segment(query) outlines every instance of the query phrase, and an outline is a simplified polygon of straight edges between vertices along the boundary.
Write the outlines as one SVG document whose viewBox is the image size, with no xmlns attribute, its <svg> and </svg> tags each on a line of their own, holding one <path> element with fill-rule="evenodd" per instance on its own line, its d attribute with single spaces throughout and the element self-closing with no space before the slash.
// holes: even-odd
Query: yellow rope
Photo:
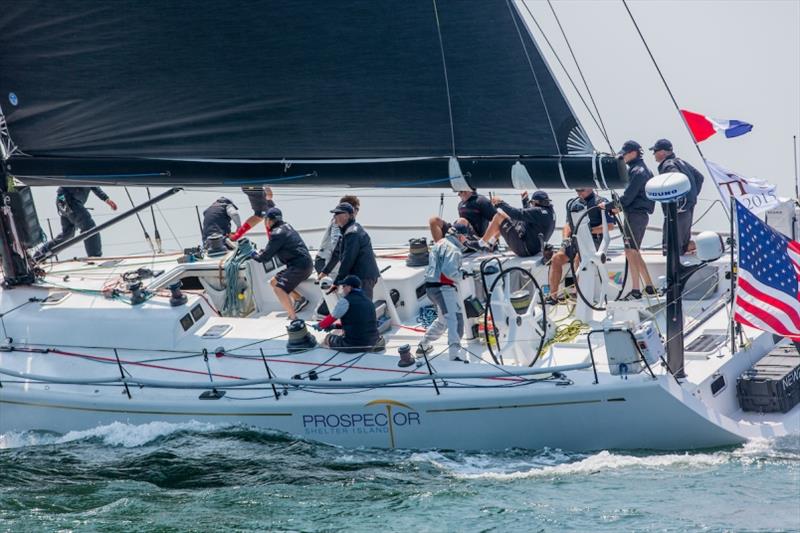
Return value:
<svg viewBox="0 0 800 533">
<path fill-rule="evenodd" d="M 589 325 L 579 320 L 576 319 L 568 324 L 563 324 L 557 327 L 554 335 L 542 348 L 541 353 L 543 353 L 555 343 L 568 343 L 573 341 L 581 334 L 589 330 Z"/>
</svg>

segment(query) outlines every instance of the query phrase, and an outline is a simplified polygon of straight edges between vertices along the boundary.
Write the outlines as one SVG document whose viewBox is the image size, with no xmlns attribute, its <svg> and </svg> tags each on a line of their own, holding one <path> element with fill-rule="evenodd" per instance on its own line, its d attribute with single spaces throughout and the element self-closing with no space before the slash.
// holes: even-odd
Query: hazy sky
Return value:
<svg viewBox="0 0 800 533">
<path fill-rule="evenodd" d="M 792 135 L 800 135 L 800 0 L 736 0 L 692 1 L 630 0 L 629 5 L 681 107 L 717 118 L 746 120 L 755 126 L 751 133 L 731 140 L 717 135 L 700 144 L 707 158 L 747 176 L 761 177 L 779 185 L 779 194 L 792 197 L 794 191 Z M 554 5 L 593 92 L 615 150 L 630 137 L 647 147 L 659 137 L 671 138 L 678 154 L 703 168 L 694 148 L 620 0 L 555 0 Z M 429 216 L 438 212 L 440 191 L 405 191 L 374 190 L 357 192 L 362 198 L 361 221 L 367 224 L 425 224 Z M 248 204 L 238 188 L 203 192 L 189 191 L 161 205 L 180 243 L 166 242 L 171 249 L 198 244 L 200 237 L 193 205 L 206 206 L 223 192 L 246 210 Z M 344 190 L 316 191 L 278 188 L 277 199 L 287 219 L 299 228 L 322 226 L 329 220 L 329 210 Z M 145 250 L 137 220 L 131 219 L 103 234 L 107 254 Z M 544 42 L 534 29 L 535 37 L 597 149 L 608 149 Z M 528 0 L 527 4 L 577 81 L 578 77 L 546 1 Z M 35 189 L 39 215 L 46 230 L 46 218 L 51 218 L 58 232 L 53 187 Z M 397 243 L 425 232 L 372 234 L 376 241 Z M 720 229 L 724 214 L 717 208 L 697 226 L 701 229 Z M 110 217 L 110 210 L 96 199 L 89 199 L 98 223 Z M 707 178 L 700 207 L 706 208 L 718 194 Z M 448 192 L 445 207 L 446 218 L 455 216 L 456 196 Z M 123 189 L 106 189 L 123 208 L 129 205 Z M 561 204 L 571 193 L 554 191 L 556 202 Z M 138 201 L 146 198 L 143 189 L 130 190 Z M 171 231 L 160 221 L 160 229 L 165 242 Z M 309 235 L 309 245 L 316 246 L 319 235 Z M 143 219 L 152 234 L 149 212 Z M 658 212 L 650 223 L 661 224 Z M 651 155 L 645 161 L 655 170 Z M 564 222 L 559 208 L 559 224 Z M 70 252 L 83 253 L 81 247 Z"/>
<path fill-rule="evenodd" d="M 718 134 L 699 145 L 707 158 L 748 176 L 761 177 L 778 184 L 781 194 L 794 195 L 792 135 L 800 135 L 800 0 L 630 0 L 628 4 L 680 107 L 721 119 L 740 119 L 755 125 L 753 131 L 744 136 L 728 140 Z M 660 136 L 670 138 L 681 156 L 700 165 L 699 157 L 621 1 L 615 0 L 557 0 L 552 2 L 588 81 L 615 149 L 630 137 L 647 147 Z M 573 65 L 546 1 L 526 0 L 528 6 L 567 66 Z M 608 148 L 554 60 L 549 62 L 597 148 Z M 534 30 L 539 46 L 550 61 L 552 54 Z M 711 186 L 703 192 L 706 197 L 716 193 Z M 573 79 L 579 80 L 573 67 Z"/>
</svg>

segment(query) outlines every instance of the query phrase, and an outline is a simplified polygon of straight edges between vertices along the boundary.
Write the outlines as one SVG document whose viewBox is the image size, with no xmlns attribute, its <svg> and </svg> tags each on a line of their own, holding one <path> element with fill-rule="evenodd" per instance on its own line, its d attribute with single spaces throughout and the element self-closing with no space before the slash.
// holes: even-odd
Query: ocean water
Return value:
<svg viewBox="0 0 800 533">
<path fill-rule="evenodd" d="M 137 426 L 117 423 L 64 435 L 36 432 L 0 434 L 0 530 L 9 532 L 74 531 L 416 531 L 800 531 L 800 436 L 751 442 L 739 447 L 688 453 L 602 451 L 594 453 L 575 453 L 559 450 L 508 450 L 498 453 L 357 449 L 342 449 L 253 428 L 192 423 L 179 424 L 153 423 Z"/>
</svg>

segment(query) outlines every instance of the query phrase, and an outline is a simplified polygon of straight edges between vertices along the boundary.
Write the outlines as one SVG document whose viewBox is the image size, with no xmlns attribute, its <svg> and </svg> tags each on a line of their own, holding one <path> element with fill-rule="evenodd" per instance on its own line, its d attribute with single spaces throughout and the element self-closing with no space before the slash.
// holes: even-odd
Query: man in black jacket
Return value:
<svg viewBox="0 0 800 533">
<path fill-rule="evenodd" d="M 618 154 L 628 166 L 629 181 L 622 195 L 619 199 L 624 216 L 624 222 L 623 227 L 625 252 L 630 271 L 632 289 L 623 299 L 641 299 L 642 295 L 640 288 L 641 278 L 645 280 L 645 293 L 652 296 L 656 294 L 652 279 L 639 251 L 649 220 L 649 216 L 654 212 L 655 202 L 647 198 L 645 188 L 647 181 L 654 176 L 642 160 L 643 151 L 641 145 L 635 141 L 630 140 L 625 142 Z"/>
<path fill-rule="evenodd" d="M 58 187 L 56 204 L 62 228 L 61 233 L 42 247 L 34 257 L 34 261 L 44 257 L 51 248 L 73 237 L 77 228 L 83 233 L 95 227 L 96 225 L 91 215 L 85 206 L 90 191 L 115 211 L 117 210 L 117 204 L 99 187 Z M 85 249 L 88 257 L 102 257 L 102 245 L 99 233 L 87 238 L 84 242 Z"/>
<path fill-rule="evenodd" d="M 283 221 L 282 212 L 276 207 L 271 207 L 265 215 L 269 239 L 266 249 L 260 252 L 253 251 L 251 257 L 257 261 L 263 263 L 268 261 L 275 257 L 287 267 L 275 274 L 271 281 L 274 292 L 286 312 L 290 321 L 297 318 L 296 314 L 307 304 L 307 300 L 295 290 L 298 285 L 309 277 L 313 269 L 313 263 L 307 247 L 299 233 L 291 226 Z"/>
<path fill-rule="evenodd" d="M 511 250 L 517 255 L 523 257 L 532 256 L 541 252 L 542 242 L 547 242 L 551 237 L 555 227 L 555 214 L 548 195 L 543 191 L 535 191 L 529 201 L 526 192 L 522 194 L 523 208 L 516 208 L 509 205 L 497 195 L 491 200 L 497 211 L 480 242 L 491 249 L 498 235 L 502 235 Z"/>
<path fill-rule="evenodd" d="M 687 176 L 691 184 L 691 189 L 678 206 L 678 214 L 677 218 L 679 242 L 680 254 L 685 254 L 689 251 L 691 239 L 691 228 L 694 210 L 698 196 L 702 188 L 704 177 L 697 169 L 687 162 L 675 156 L 672 143 L 666 139 L 659 139 L 650 149 L 653 153 L 655 160 L 659 164 L 658 168 L 659 174 L 678 172 Z M 666 254 L 666 215 L 662 238 L 662 248 Z M 666 203 L 661 205 L 665 215 L 667 211 Z"/>
<path fill-rule="evenodd" d="M 331 211 L 337 224 L 341 230 L 341 236 L 331 258 L 319 274 L 319 279 L 329 275 L 338 263 L 339 269 L 333 285 L 341 285 L 343 280 L 351 273 L 360 279 L 362 292 L 371 300 L 373 296 L 373 290 L 380 274 L 372 247 L 370 237 L 360 224 L 356 223 L 354 207 L 348 203 L 341 203 Z"/>
<path fill-rule="evenodd" d="M 339 299 L 331 313 L 313 327 L 318 330 L 327 330 L 335 326 L 335 321 L 339 320 L 342 334 L 332 333 L 328 334 L 321 345 L 347 353 L 353 353 L 379 350 L 376 346 L 380 338 L 377 323 L 375 309 L 371 299 L 364 294 L 361 287 L 361 281 L 356 275 L 348 275 L 341 282 L 343 297 Z"/>
<path fill-rule="evenodd" d="M 220 197 L 207 208 L 203 211 L 202 236 L 203 243 L 212 235 L 217 234 L 227 237 L 230 235 L 232 228 L 231 223 L 233 222 L 238 229 L 242 226 L 238 208 L 231 200 L 225 197 Z"/>
</svg>

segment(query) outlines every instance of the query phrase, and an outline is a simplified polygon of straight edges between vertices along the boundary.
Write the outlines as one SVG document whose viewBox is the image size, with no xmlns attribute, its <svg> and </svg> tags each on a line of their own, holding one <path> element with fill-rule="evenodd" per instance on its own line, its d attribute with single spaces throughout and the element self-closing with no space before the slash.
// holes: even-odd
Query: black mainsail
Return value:
<svg viewBox="0 0 800 533">
<path fill-rule="evenodd" d="M 449 186 L 455 157 L 468 184 L 478 187 L 511 187 L 511 166 L 520 161 L 537 186 L 553 188 L 600 183 L 618 187 L 625 179 L 625 168 L 612 156 L 597 156 L 530 35 L 512 0 L 289 0 L 281 1 L 139 0 L 121 3 L 104 0 L 30 0 L 8 3 L 0 13 L 0 101 L 10 136 L 18 149 L 7 162 L 7 171 L 30 185 L 54 183 L 148 185 L 234 185 L 252 181 L 290 183 L 294 185 L 412 186 Z"/>
</svg>

